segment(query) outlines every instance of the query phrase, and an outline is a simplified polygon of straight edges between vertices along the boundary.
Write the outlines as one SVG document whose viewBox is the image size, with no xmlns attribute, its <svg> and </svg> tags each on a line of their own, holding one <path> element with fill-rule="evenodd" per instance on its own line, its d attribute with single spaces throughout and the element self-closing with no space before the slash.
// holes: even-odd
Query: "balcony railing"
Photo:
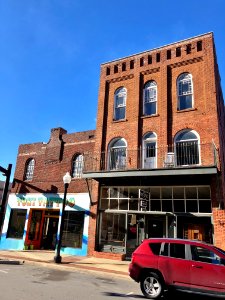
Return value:
<svg viewBox="0 0 225 300">
<path fill-rule="evenodd" d="M 92 172 L 119 171 L 152 169 L 175 168 L 186 168 L 202 166 L 207 167 L 214 166 L 218 167 L 218 152 L 215 148 L 214 144 L 199 144 L 194 141 L 192 142 L 186 142 L 178 143 L 174 146 L 156 147 L 152 146 L 144 148 L 136 149 L 136 150 L 124 148 L 112 149 L 107 152 L 90 152 L 84 153 L 84 167 L 83 172 Z"/>
</svg>

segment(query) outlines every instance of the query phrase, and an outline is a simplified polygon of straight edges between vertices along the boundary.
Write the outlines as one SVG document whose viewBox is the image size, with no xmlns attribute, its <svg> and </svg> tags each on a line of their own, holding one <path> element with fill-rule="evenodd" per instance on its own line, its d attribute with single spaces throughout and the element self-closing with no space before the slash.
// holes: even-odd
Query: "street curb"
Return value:
<svg viewBox="0 0 225 300">
<path fill-rule="evenodd" d="M 0 264 L 13 264 L 17 265 L 20 264 L 24 264 L 25 262 L 29 263 L 33 263 L 37 264 L 39 263 L 54 266 L 61 267 L 59 266 L 64 267 L 70 269 L 82 270 L 91 271 L 99 273 L 103 273 L 115 275 L 119 275 L 123 277 L 129 277 L 128 274 L 128 272 L 125 272 L 117 270 L 108 269 L 95 267 L 96 266 L 89 266 L 80 264 L 72 261 L 70 262 L 66 261 L 62 261 L 62 263 L 60 264 L 55 264 L 53 260 L 44 261 L 40 259 L 35 259 L 27 258 L 24 260 L 16 260 L 16 257 L 12 257 L 11 256 L 11 261 L 9 258 L 8 260 L 6 259 L 0 258 Z"/>
<path fill-rule="evenodd" d="M 0 264 L 16 265 L 19 265 L 24 264 L 25 261 L 15 260 L 6 260 L 0 259 Z"/>
</svg>

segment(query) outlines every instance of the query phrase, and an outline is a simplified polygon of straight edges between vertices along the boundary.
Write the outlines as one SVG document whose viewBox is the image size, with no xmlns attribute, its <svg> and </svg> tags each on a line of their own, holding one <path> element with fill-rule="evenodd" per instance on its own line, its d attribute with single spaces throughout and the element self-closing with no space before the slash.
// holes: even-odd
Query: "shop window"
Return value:
<svg viewBox="0 0 225 300">
<path fill-rule="evenodd" d="M 101 216 L 101 220 L 100 225 L 101 223 L 100 232 L 100 249 L 105 252 L 124 252 L 125 238 L 126 215 L 124 214 L 105 213 L 101 213 L 100 218 Z"/>
<path fill-rule="evenodd" d="M 33 158 L 31 159 L 29 159 L 26 163 L 25 170 L 25 174 L 24 178 L 25 176 L 24 180 L 32 180 L 33 178 L 34 168 L 35 162 Z"/>
<path fill-rule="evenodd" d="M 65 211 L 64 214 L 64 226 L 63 230 L 62 247 L 82 248 L 83 231 L 84 225 L 84 216 L 85 216 L 84 212 Z"/>
<path fill-rule="evenodd" d="M 77 154 L 79 155 L 75 155 L 72 162 L 72 177 L 75 178 L 81 178 L 83 173 L 83 155 L 81 154 Z"/>
<path fill-rule="evenodd" d="M 7 238 L 23 239 L 24 229 L 26 218 L 27 210 L 21 209 L 12 209 L 11 211 L 9 223 L 7 234 Z"/>
</svg>

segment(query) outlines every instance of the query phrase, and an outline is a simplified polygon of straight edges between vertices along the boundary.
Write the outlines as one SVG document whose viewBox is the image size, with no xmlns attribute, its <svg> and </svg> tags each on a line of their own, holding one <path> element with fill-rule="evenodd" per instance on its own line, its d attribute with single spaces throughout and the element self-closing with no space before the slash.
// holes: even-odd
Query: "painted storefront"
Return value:
<svg viewBox="0 0 225 300">
<path fill-rule="evenodd" d="M 17 250 L 32 249 L 55 250 L 58 238 L 62 212 L 63 194 L 50 194 L 30 193 L 28 194 L 10 194 L 8 201 L 2 233 L 0 243 L 0 249 L 12 249 Z M 64 227 L 61 252 L 66 254 L 75 255 L 86 256 L 87 254 L 88 232 L 90 199 L 88 193 L 80 193 L 78 194 L 67 194 L 66 205 L 64 213 Z"/>
</svg>

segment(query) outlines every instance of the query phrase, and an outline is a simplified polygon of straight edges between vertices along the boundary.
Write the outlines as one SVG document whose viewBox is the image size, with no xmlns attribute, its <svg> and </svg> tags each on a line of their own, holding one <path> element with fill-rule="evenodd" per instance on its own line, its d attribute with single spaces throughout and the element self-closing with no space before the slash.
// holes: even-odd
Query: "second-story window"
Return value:
<svg viewBox="0 0 225 300">
<path fill-rule="evenodd" d="M 25 174 L 24 179 L 27 180 L 32 180 L 33 178 L 34 168 L 35 162 L 33 158 L 31 159 L 29 159 L 26 164 L 25 170 Z"/>
<path fill-rule="evenodd" d="M 178 106 L 177 108 L 179 111 L 182 110 L 193 108 L 193 88 L 192 75 L 188 73 L 183 73 L 178 77 L 177 84 L 178 102 Z"/>
<path fill-rule="evenodd" d="M 127 148 L 127 144 L 125 140 L 126 139 L 120 138 L 116 139 L 115 139 L 111 142 L 109 146 L 108 157 L 108 165 L 110 170 L 122 170 L 126 168 L 126 164 Z"/>
<path fill-rule="evenodd" d="M 148 116 L 156 114 L 157 110 L 157 85 L 155 81 L 150 81 L 145 84 L 143 94 L 143 114 L 144 116 Z"/>
<path fill-rule="evenodd" d="M 80 178 L 82 177 L 83 169 L 83 155 L 81 154 L 77 154 L 79 155 L 75 155 L 72 162 L 72 177 L 75 178 Z"/>
<path fill-rule="evenodd" d="M 200 147 L 199 138 L 196 132 L 192 130 L 184 130 L 182 131 L 176 135 L 175 140 L 175 144 L 176 164 L 177 166 L 181 166 L 196 165 L 200 164 L 200 159 L 199 155 L 200 151 L 199 149 Z"/>
<path fill-rule="evenodd" d="M 124 87 L 120 87 L 122 88 L 117 89 L 114 96 L 114 120 L 116 121 L 125 119 L 126 111 L 126 103 L 127 91 Z"/>
</svg>

